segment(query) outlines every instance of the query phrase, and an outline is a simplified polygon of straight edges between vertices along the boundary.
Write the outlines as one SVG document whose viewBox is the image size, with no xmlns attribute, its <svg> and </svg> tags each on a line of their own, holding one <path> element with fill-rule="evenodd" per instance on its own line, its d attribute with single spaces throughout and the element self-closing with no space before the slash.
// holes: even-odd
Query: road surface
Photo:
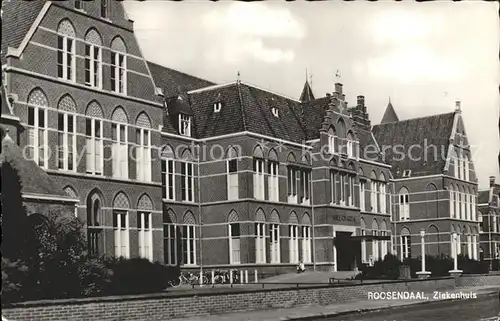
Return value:
<svg viewBox="0 0 500 321">
<path fill-rule="evenodd" d="M 475 321 L 479 320 L 500 321 L 500 304 L 498 294 L 491 296 L 484 296 L 476 299 L 453 301 L 444 301 L 412 306 L 379 311 L 340 316 L 326 319 L 319 319 L 317 320 L 340 321 L 451 321 Z"/>
</svg>

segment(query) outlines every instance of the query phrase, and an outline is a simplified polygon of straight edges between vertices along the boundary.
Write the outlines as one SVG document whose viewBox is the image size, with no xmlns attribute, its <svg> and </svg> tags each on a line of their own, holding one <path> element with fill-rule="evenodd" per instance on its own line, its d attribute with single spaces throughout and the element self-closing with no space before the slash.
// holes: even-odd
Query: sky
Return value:
<svg viewBox="0 0 500 321">
<path fill-rule="evenodd" d="M 430 2 L 426 3 L 380 2 L 344 2 L 336 1 L 308 2 L 286 2 L 282 1 L 250 2 L 221 1 L 217 2 L 187 1 L 181 2 L 148 0 L 144 2 L 124 1 L 127 14 L 133 21 L 136 36 L 146 59 L 217 83 L 235 82 L 238 71 L 242 81 L 294 98 L 298 99 L 307 76 L 312 78 L 312 87 L 316 99 L 334 91 L 334 83 L 341 81 L 350 107 L 355 105 L 357 95 L 364 95 L 372 124 L 379 123 L 390 98 L 400 120 L 454 111 L 456 100 L 460 100 L 466 131 L 472 146 L 473 158 L 481 189 L 488 186 L 489 176 L 494 176 L 500 184 L 498 157 L 500 146 L 498 122 L 500 101 L 498 87 L 500 83 L 498 2 Z"/>
</svg>

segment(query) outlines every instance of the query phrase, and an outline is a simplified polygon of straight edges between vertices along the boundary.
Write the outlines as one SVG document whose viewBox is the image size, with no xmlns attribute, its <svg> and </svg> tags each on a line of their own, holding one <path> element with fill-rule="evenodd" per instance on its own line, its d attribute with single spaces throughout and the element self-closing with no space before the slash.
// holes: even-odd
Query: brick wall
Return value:
<svg viewBox="0 0 500 321">
<path fill-rule="evenodd" d="M 366 299 L 368 291 L 429 291 L 455 288 L 456 283 L 460 286 L 466 282 L 468 286 L 483 283 L 495 284 L 500 282 L 500 276 L 496 276 L 474 276 L 455 279 L 450 277 L 438 279 L 399 281 L 361 285 L 349 285 L 323 286 L 294 289 L 289 288 L 279 289 L 256 289 L 236 290 L 220 289 L 224 292 L 215 292 L 191 294 L 180 294 L 170 293 L 141 296 L 113 297 L 22 303 L 2 308 L 3 316 L 17 320 L 38 320 L 43 321 L 60 320 L 165 320 L 173 318 L 190 317 L 202 315 L 275 308 L 284 308 L 305 305 L 329 305 L 344 301 Z"/>
</svg>

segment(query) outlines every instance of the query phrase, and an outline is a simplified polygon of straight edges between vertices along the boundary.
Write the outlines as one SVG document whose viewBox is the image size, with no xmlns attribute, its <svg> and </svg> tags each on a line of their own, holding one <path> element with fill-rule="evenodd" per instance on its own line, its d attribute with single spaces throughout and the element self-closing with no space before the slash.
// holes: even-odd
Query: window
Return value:
<svg viewBox="0 0 500 321">
<path fill-rule="evenodd" d="M 102 122 L 103 115 L 102 108 L 95 102 L 93 102 L 87 107 L 86 114 L 86 172 L 90 174 L 103 175 L 103 120 Z"/>
<path fill-rule="evenodd" d="M 98 257 L 103 254 L 100 249 L 101 236 L 102 232 L 101 222 L 102 218 L 101 200 L 96 193 L 92 193 L 89 197 L 87 201 L 87 219 L 86 223 L 87 227 L 87 238 L 89 255 L 92 257 Z"/>
<path fill-rule="evenodd" d="M 230 257 L 230 264 L 239 264 L 241 263 L 240 258 L 240 224 L 237 222 L 231 222 L 229 225 L 229 229 L 228 233 L 229 237 Z"/>
<path fill-rule="evenodd" d="M 119 107 L 113 112 L 112 119 L 112 137 L 113 173 L 113 177 L 117 178 L 128 179 L 128 129 L 127 122 L 128 124 L 128 119 L 123 108 Z"/>
<path fill-rule="evenodd" d="M 290 263 L 298 263 L 299 261 L 299 250 L 298 246 L 299 242 L 298 241 L 298 237 L 299 227 L 296 225 L 289 225 L 289 253 Z"/>
<path fill-rule="evenodd" d="M 410 235 L 402 235 L 400 238 L 401 254 L 401 258 L 402 260 L 406 258 L 411 258 L 411 240 Z"/>
<path fill-rule="evenodd" d="M 216 113 L 220 112 L 220 111 L 222 107 L 222 103 L 221 102 L 217 102 L 215 103 L 214 104 L 214 112 Z"/>
<path fill-rule="evenodd" d="M 279 224 L 278 224 L 272 223 L 274 224 L 270 224 L 270 239 L 271 263 L 280 263 L 280 237 Z"/>
<path fill-rule="evenodd" d="M 62 170 L 72 171 L 76 171 L 76 119 L 75 115 L 76 111 L 76 105 L 74 101 L 70 96 L 66 95 L 59 101 L 58 108 L 58 168 Z"/>
<path fill-rule="evenodd" d="M 276 107 L 272 107 L 271 110 L 272 113 L 274 117 L 279 117 L 279 112 L 277 108 Z"/>
<path fill-rule="evenodd" d="M 164 248 L 166 252 L 165 259 L 165 264 L 170 265 L 177 265 L 178 261 L 177 256 L 177 227 L 173 224 L 164 224 Z"/>
<path fill-rule="evenodd" d="M 406 178 L 411 176 L 411 170 L 404 170 L 403 173 L 403 177 Z"/>
<path fill-rule="evenodd" d="M 196 265 L 196 227 L 194 217 L 192 213 L 188 212 L 184 217 L 184 225 L 182 225 L 181 243 L 183 256 L 182 257 L 182 261 L 184 265 Z"/>
<path fill-rule="evenodd" d="M 114 241 L 115 243 L 115 257 L 122 257 L 129 258 L 129 231 L 128 212 L 115 210 L 114 209 L 113 216 Z"/>
<path fill-rule="evenodd" d="M 181 162 L 181 183 L 182 201 L 194 202 L 194 164 L 187 162 Z"/>
<path fill-rule="evenodd" d="M 369 262 L 367 255 L 366 246 L 366 240 L 365 240 L 364 236 L 366 236 L 366 223 L 363 217 L 360 220 L 360 236 L 364 237 L 363 238 L 361 240 L 361 262 L 364 263 Z"/>
<path fill-rule="evenodd" d="M 187 136 L 191 137 L 191 117 L 183 114 L 180 114 L 179 117 L 179 131 L 180 135 Z"/>
<path fill-rule="evenodd" d="M 175 200 L 175 171 L 174 154 L 172 149 L 170 146 L 166 146 L 163 150 L 161 156 L 162 183 L 163 189 L 162 198 L 170 200 Z"/>
<path fill-rule="evenodd" d="M 272 160 L 268 161 L 268 186 L 269 190 L 268 192 L 270 201 L 278 202 L 279 200 L 279 179 L 278 175 L 279 171 L 279 163 L 276 161 L 270 161 Z"/>
<path fill-rule="evenodd" d="M 355 177 L 352 175 L 347 175 L 347 179 L 348 189 L 349 193 L 347 194 L 349 195 L 348 202 L 348 206 L 353 207 L 355 206 L 355 198 L 354 185 Z"/>
<path fill-rule="evenodd" d="M 238 155 L 234 148 L 231 148 L 228 153 L 227 168 L 227 180 L 228 200 L 239 199 L 238 169 Z"/>
<path fill-rule="evenodd" d="M 137 180 L 151 182 L 151 130 L 150 132 L 151 124 L 149 118 L 145 113 L 141 113 L 138 117 L 136 124 L 139 128 L 136 129 L 136 170 Z"/>
<path fill-rule="evenodd" d="M 102 88 L 102 40 L 100 36 L 95 29 L 91 29 L 85 36 L 85 85 L 98 88 Z"/>
<path fill-rule="evenodd" d="M 260 223 L 255 223 L 256 239 L 256 263 L 266 263 L 266 244 L 265 227 L 265 223 L 258 222 Z"/>
<path fill-rule="evenodd" d="M 464 173 L 465 171 L 464 179 L 468 181 L 470 180 L 470 175 L 469 177 L 470 171 L 470 160 L 468 155 L 466 155 L 465 160 L 465 164 Z"/>
<path fill-rule="evenodd" d="M 254 158 L 253 161 L 253 190 L 254 198 L 263 200 L 265 198 L 264 193 L 265 189 L 264 184 L 264 160 L 259 158 Z"/>
<path fill-rule="evenodd" d="M 298 183 L 297 176 L 300 175 L 300 171 L 297 168 L 290 166 L 288 168 L 287 174 L 288 173 L 287 177 L 288 189 L 288 203 L 290 203 L 297 204 L 298 202 Z"/>
<path fill-rule="evenodd" d="M 364 180 L 360 180 L 359 184 L 360 202 L 360 207 L 361 211 L 365 211 L 365 186 L 366 182 Z"/>
<path fill-rule="evenodd" d="M 30 94 L 28 98 L 28 157 L 36 162 L 40 166 L 45 168 L 47 167 L 48 149 L 46 145 L 48 140 L 47 121 L 47 112 L 48 102 L 44 93 L 39 89 L 35 89 Z"/>
<path fill-rule="evenodd" d="M 302 197 L 301 204 L 308 205 L 310 204 L 310 173 L 308 170 L 302 169 L 300 173 L 301 173 L 301 178 L 300 183 L 301 193 Z"/>
<path fill-rule="evenodd" d="M 310 263 L 312 262 L 311 251 L 311 227 L 309 226 L 302 226 L 302 258 L 304 263 Z"/>
<path fill-rule="evenodd" d="M 126 94 L 127 92 L 127 67 L 126 48 L 124 43 L 121 38 L 117 37 L 113 41 L 111 45 L 111 90 L 117 93 Z"/>
<path fill-rule="evenodd" d="M 328 132 L 328 150 L 330 154 L 334 154 L 336 151 L 336 133 L 334 128 L 330 128 Z"/>
<path fill-rule="evenodd" d="M 74 7 L 75 5 L 75 9 L 81 10 L 83 9 L 83 5 L 82 0 L 75 0 Z"/>
<path fill-rule="evenodd" d="M 101 17 L 104 18 L 108 18 L 108 1 L 106 0 L 101 0 L 100 13 Z"/>
<path fill-rule="evenodd" d="M 354 136 L 350 131 L 347 135 L 347 141 L 346 139 L 347 147 L 347 156 L 350 158 L 354 158 L 355 156 L 355 150 L 356 142 Z"/>
<path fill-rule="evenodd" d="M 59 23 L 58 29 L 58 42 L 57 59 L 57 63 L 58 77 L 66 80 L 75 81 L 75 66 L 76 62 L 75 55 L 75 42 L 76 34 L 73 26 L 68 20 L 64 20 Z"/>
<path fill-rule="evenodd" d="M 399 198 L 399 206 L 400 220 L 409 220 L 410 218 L 409 197 L 408 191 L 407 189 L 403 187 L 400 191 L 398 196 Z"/>
<path fill-rule="evenodd" d="M 151 261 L 153 260 L 152 232 L 152 218 L 150 212 L 139 212 L 138 214 L 137 223 L 139 238 L 138 242 L 139 246 L 139 253 L 140 257 L 148 259 Z"/>
</svg>

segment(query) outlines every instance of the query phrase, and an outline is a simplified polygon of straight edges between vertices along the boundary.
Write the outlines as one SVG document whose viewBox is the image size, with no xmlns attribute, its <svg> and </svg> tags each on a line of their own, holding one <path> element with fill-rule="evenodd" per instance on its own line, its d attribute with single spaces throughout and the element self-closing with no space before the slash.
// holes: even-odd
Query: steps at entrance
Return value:
<svg viewBox="0 0 500 321">
<path fill-rule="evenodd" d="M 328 283 L 330 278 L 343 279 L 348 279 L 355 276 L 353 271 L 324 272 L 313 271 L 307 271 L 301 274 L 293 273 L 288 273 L 275 276 L 267 278 L 261 279 L 260 282 L 271 283 Z"/>
</svg>

